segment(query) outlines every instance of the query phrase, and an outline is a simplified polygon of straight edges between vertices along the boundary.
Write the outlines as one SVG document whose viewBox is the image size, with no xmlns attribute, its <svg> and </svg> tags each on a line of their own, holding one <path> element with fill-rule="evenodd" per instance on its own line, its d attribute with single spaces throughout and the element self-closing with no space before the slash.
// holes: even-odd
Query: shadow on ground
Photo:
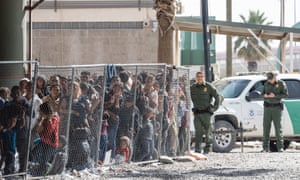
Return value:
<svg viewBox="0 0 300 180">
<path fill-rule="evenodd" d="M 251 176 L 258 176 L 261 174 L 267 174 L 267 173 L 275 171 L 275 169 L 256 169 L 242 170 L 234 168 L 209 168 L 211 169 L 206 169 L 194 171 L 187 172 L 183 173 L 188 175 L 195 174 L 201 174 L 217 176 L 222 177 L 237 177 L 242 176 L 240 177 Z"/>
<path fill-rule="evenodd" d="M 275 171 L 275 169 L 256 169 L 242 170 L 234 168 L 208 168 L 210 169 L 205 169 L 193 171 L 186 171 L 182 172 L 169 170 L 159 169 L 144 170 L 134 171 L 129 171 L 125 173 L 119 174 L 114 175 L 114 177 L 123 178 L 121 177 L 132 178 L 147 178 L 151 177 L 153 178 L 172 179 L 183 179 L 186 177 L 192 177 L 195 175 L 200 175 L 200 174 L 208 176 L 221 177 L 240 177 L 255 176 L 253 177 L 259 176 L 262 174 L 266 174 Z"/>
</svg>

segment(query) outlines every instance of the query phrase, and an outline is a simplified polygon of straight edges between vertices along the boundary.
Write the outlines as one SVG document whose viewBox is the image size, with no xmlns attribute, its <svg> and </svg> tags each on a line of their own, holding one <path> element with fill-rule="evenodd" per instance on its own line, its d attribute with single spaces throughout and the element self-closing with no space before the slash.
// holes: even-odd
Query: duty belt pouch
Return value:
<svg viewBox="0 0 300 180">
<path fill-rule="evenodd" d="M 199 114 L 199 110 L 196 108 L 192 108 L 192 111 L 194 114 L 195 115 Z"/>
<path fill-rule="evenodd" d="M 284 104 L 283 103 L 279 103 L 279 106 L 282 111 L 284 108 Z"/>
</svg>

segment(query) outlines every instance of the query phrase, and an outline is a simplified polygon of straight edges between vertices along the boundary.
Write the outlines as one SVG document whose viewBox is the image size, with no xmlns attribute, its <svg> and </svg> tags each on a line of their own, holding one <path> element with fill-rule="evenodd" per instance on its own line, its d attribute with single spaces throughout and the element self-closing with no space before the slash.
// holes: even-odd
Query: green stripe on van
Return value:
<svg viewBox="0 0 300 180">
<path fill-rule="evenodd" d="M 299 113 L 300 109 L 300 101 L 285 101 L 285 104 L 287 108 L 288 112 L 292 122 L 294 133 L 295 134 L 300 134 L 300 111 Z"/>
</svg>

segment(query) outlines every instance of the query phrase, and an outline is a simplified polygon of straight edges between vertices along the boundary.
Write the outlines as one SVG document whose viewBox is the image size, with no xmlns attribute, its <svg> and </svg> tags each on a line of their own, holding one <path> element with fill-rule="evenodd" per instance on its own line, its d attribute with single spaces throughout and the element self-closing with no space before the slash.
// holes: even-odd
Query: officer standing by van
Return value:
<svg viewBox="0 0 300 180">
<path fill-rule="evenodd" d="M 215 87 L 211 84 L 205 81 L 205 74 L 202 72 L 197 72 L 196 75 L 196 82 L 191 86 L 190 90 L 191 94 L 191 98 L 194 106 L 192 110 L 194 114 L 195 139 L 195 152 L 201 153 L 201 145 L 204 133 L 205 135 L 205 141 L 206 145 L 204 149 L 204 153 L 209 153 L 212 142 L 212 138 L 211 115 L 212 117 L 214 111 L 218 110 L 220 100 L 219 95 Z"/>
<path fill-rule="evenodd" d="M 263 127 L 263 151 L 261 152 L 267 152 L 269 151 L 270 141 L 270 130 L 272 121 L 273 121 L 275 129 L 275 133 L 277 142 L 277 148 L 278 152 L 283 152 L 283 141 L 282 128 L 281 121 L 282 117 L 282 112 L 284 105 L 282 101 L 282 99 L 287 97 L 289 95 L 288 94 L 285 82 L 281 80 L 276 79 L 276 75 L 272 72 L 269 72 L 265 75 L 267 75 L 267 80 L 264 85 L 264 88 L 262 94 L 264 98 L 264 106 Z"/>
</svg>

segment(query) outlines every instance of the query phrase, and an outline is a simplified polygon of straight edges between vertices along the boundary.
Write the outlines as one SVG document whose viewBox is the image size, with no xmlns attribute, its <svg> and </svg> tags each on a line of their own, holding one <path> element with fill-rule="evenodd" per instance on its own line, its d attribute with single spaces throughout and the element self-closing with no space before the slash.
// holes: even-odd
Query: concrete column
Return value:
<svg viewBox="0 0 300 180">
<path fill-rule="evenodd" d="M 21 61 L 25 59 L 24 46 L 25 46 L 24 42 L 24 34 L 25 28 L 24 19 L 25 14 L 24 7 L 24 0 L 1 0 L 0 3 L 0 59 L 0 63 L 4 61 Z M 20 78 L 24 77 L 24 71 L 23 64 L 1 64 L 0 69 L 0 86 L 7 86 L 11 87 L 11 86 L 16 84 Z"/>
</svg>

